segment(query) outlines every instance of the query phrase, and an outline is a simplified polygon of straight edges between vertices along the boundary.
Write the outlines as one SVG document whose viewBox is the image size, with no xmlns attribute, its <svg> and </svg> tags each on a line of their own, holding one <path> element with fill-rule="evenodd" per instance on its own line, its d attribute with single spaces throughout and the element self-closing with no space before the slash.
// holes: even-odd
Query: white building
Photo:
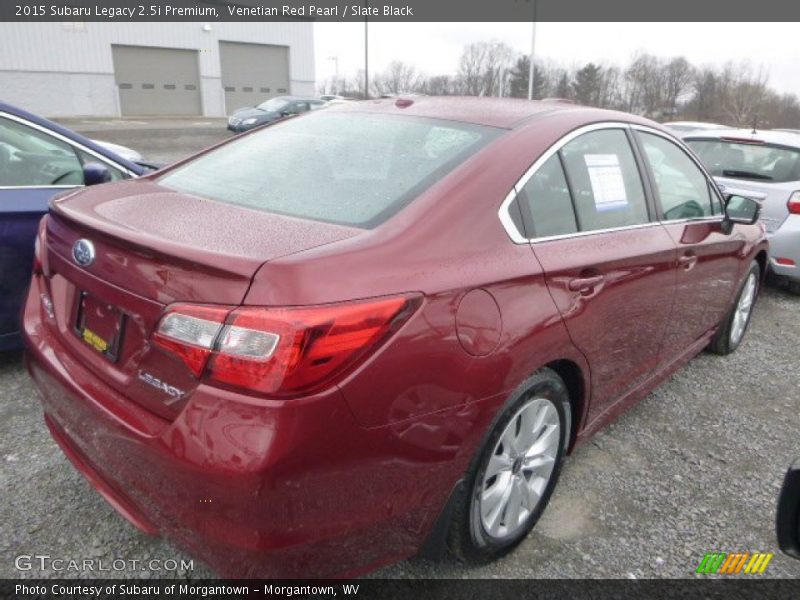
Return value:
<svg viewBox="0 0 800 600">
<path fill-rule="evenodd" d="M 254 105 L 270 97 L 283 94 L 310 95 L 314 94 L 314 53 L 313 24 L 307 21 L 285 23 L 245 22 L 116 23 L 77 22 L 0 23 L 0 100 L 44 116 L 90 116 L 185 115 L 224 116 L 240 107 Z"/>
</svg>

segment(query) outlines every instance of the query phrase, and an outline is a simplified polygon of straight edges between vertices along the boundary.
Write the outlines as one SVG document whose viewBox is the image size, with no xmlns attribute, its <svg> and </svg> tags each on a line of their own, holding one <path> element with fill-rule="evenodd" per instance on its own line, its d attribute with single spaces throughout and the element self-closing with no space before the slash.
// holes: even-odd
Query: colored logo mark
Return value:
<svg viewBox="0 0 800 600">
<path fill-rule="evenodd" d="M 760 574 L 764 573 L 769 563 L 773 557 L 773 553 L 756 553 L 742 552 L 740 553 L 706 553 L 696 570 L 696 573 L 707 574 Z"/>
</svg>

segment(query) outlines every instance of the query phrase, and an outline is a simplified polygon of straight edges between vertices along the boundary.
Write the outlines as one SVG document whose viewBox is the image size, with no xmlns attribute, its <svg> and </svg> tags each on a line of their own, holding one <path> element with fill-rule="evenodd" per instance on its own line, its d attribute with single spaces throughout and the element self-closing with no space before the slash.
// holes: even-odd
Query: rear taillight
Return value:
<svg viewBox="0 0 800 600">
<path fill-rule="evenodd" d="M 46 249 L 46 238 L 47 216 L 46 214 L 39 222 L 38 230 L 34 245 L 34 249 L 33 270 L 34 274 L 40 274 L 44 272 L 44 253 Z"/>
<path fill-rule="evenodd" d="M 791 214 L 800 214 L 800 191 L 795 191 L 791 195 L 787 204 L 788 209 Z"/>
<path fill-rule="evenodd" d="M 309 307 L 286 308 L 248 307 L 232 308 L 180 304 L 171 306 L 161 320 L 152 340 L 162 348 L 176 355 L 198 376 L 204 373 L 211 379 L 230 385 L 277 396 L 297 395 L 321 388 L 355 366 L 403 323 L 418 305 L 418 298 L 402 296 L 349 303 Z"/>
<path fill-rule="evenodd" d="M 153 337 L 153 341 L 159 346 L 177 355 L 196 376 L 200 376 L 205 368 L 207 361 L 214 349 L 217 337 L 222 328 L 231 308 L 182 304 L 177 304 L 170 307 L 168 312 L 163 316 Z"/>
</svg>

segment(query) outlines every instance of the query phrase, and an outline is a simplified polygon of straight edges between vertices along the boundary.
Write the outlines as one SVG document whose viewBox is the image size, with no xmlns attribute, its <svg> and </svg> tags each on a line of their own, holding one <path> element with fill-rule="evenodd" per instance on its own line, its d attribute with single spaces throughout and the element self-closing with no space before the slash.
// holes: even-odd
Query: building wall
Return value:
<svg viewBox="0 0 800 600">
<path fill-rule="evenodd" d="M 301 95 L 314 95 L 314 55 L 313 24 L 309 22 L 277 23 L 210 23 L 211 32 L 203 31 L 204 23 L 67 23 L 44 22 L 40 23 L 0 23 L 0 99 L 44 116 L 119 116 L 119 103 L 114 76 L 111 44 L 119 44 L 191 49 L 198 50 L 204 116 L 224 116 L 224 92 L 222 88 L 218 44 L 219 40 L 284 45 L 289 46 L 291 93 Z"/>
</svg>

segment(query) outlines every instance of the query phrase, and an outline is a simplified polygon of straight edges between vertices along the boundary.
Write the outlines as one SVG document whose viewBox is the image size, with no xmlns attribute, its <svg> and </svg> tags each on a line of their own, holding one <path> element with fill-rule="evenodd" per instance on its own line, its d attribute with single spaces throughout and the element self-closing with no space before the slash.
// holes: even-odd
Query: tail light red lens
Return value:
<svg viewBox="0 0 800 600">
<path fill-rule="evenodd" d="M 334 305 L 290 308 L 242 307 L 237 309 L 176 305 L 162 318 L 154 338 L 155 343 L 180 357 L 197 376 L 206 371 L 208 378 L 230 385 L 277 396 L 287 396 L 310 392 L 325 386 L 352 368 L 406 321 L 419 304 L 419 298 L 402 296 Z"/>
<path fill-rule="evenodd" d="M 791 214 L 800 214 L 800 191 L 796 191 L 792 193 L 789 199 L 787 206 L 788 209 Z"/>
</svg>

